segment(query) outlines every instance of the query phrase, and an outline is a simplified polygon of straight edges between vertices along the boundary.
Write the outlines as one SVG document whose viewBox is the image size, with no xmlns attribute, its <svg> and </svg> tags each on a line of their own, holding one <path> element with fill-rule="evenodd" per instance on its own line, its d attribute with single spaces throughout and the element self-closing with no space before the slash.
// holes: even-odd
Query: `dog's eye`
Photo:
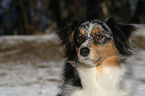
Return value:
<svg viewBox="0 0 145 96">
<path fill-rule="evenodd" d="M 83 36 L 79 35 L 77 38 L 78 43 L 79 42 L 82 42 L 83 40 Z"/>
<path fill-rule="evenodd" d="M 105 39 L 106 40 L 105 36 L 98 34 L 100 35 L 96 35 L 94 38 L 95 44 L 104 44 L 104 40 L 106 43 Z"/>
<path fill-rule="evenodd" d="M 98 35 L 97 34 L 96 39 L 100 40 L 105 36 L 101 35 Z"/>
</svg>

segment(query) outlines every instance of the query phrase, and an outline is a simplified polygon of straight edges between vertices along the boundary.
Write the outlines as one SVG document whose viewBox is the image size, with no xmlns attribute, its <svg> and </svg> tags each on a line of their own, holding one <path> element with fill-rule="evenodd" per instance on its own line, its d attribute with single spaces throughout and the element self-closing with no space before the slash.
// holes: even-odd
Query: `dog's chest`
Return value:
<svg viewBox="0 0 145 96">
<path fill-rule="evenodd" d="M 125 70 L 118 67 L 106 67 L 103 72 L 98 71 L 97 68 L 92 68 L 88 69 L 84 68 L 79 68 L 77 69 L 79 73 L 80 79 L 81 77 L 81 81 L 83 88 L 81 89 L 77 89 L 74 91 L 73 92 L 70 96 L 128 96 L 128 92 L 126 92 L 127 90 L 125 92 L 125 89 L 121 89 L 120 86 L 121 82 L 123 78 L 122 79 L 124 72 L 125 74 Z"/>
</svg>

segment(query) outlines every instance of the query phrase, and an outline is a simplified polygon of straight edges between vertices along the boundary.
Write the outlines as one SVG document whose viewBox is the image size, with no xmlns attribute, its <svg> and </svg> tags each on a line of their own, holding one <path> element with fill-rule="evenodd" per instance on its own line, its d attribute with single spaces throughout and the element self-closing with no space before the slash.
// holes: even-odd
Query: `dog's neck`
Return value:
<svg viewBox="0 0 145 96">
<path fill-rule="evenodd" d="M 121 72 L 123 71 L 119 68 L 121 67 L 115 66 L 107 66 L 99 65 L 101 66 L 90 68 L 82 67 L 78 68 L 79 76 L 80 76 L 83 88 L 91 88 L 93 87 L 104 86 L 104 88 L 107 84 L 107 86 L 111 84 L 111 86 L 110 87 L 114 85 L 114 86 L 116 85 L 117 87 L 119 83 L 121 78 L 121 74 L 122 76 L 124 72 Z"/>
<path fill-rule="evenodd" d="M 122 78 L 126 71 L 126 69 L 125 68 L 121 68 L 119 60 L 119 58 L 115 57 L 111 57 L 113 58 L 109 58 L 102 62 L 102 64 L 98 65 L 100 66 L 89 68 L 81 66 L 77 68 L 80 77 L 84 92 L 82 91 L 82 96 L 129 96 L 127 95 L 122 95 L 123 94 L 128 94 L 127 92 L 125 93 L 119 93 L 122 92 L 120 91 L 125 89 L 122 89 L 118 88 L 120 87 L 120 83 L 122 82 L 123 78 Z M 83 95 L 84 94 L 89 94 L 87 95 Z M 117 94 L 122 94 L 120 95 Z M 119 64 L 116 64 L 117 63 Z"/>
</svg>

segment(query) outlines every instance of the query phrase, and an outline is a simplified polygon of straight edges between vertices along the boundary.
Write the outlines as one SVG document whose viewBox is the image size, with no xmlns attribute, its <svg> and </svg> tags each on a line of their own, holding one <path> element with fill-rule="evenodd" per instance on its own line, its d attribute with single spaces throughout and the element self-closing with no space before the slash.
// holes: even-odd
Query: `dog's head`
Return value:
<svg viewBox="0 0 145 96">
<path fill-rule="evenodd" d="M 116 18 L 112 17 L 109 18 L 105 20 L 98 20 L 98 19 L 86 21 L 81 21 L 77 19 L 72 21 L 72 23 L 67 26 L 62 30 L 58 32 L 58 35 L 62 41 L 62 44 L 65 45 L 66 49 L 66 57 L 68 57 L 68 60 L 71 61 L 77 61 L 83 64 L 87 65 L 94 66 L 98 65 L 109 58 L 117 58 L 118 54 L 124 55 L 128 55 L 131 54 L 130 49 L 129 43 L 130 39 L 130 36 L 135 29 L 135 28 L 133 25 L 125 24 L 120 23 Z"/>
</svg>

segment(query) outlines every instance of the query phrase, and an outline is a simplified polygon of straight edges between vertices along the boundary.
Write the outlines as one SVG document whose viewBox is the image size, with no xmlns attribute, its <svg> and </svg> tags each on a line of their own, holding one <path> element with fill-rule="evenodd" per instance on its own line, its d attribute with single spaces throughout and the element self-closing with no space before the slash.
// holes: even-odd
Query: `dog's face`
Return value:
<svg viewBox="0 0 145 96">
<path fill-rule="evenodd" d="M 68 61 L 76 61 L 86 65 L 92 66 L 96 66 L 103 62 L 106 59 L 112 57 L 117 56 L 117 54 L 125 55 L 129 55 L 130 54 L 129 38 L 131 34 L 135 29 L 136 28 L 132 25 L 124 24 L 120 23 L 113 17 L 110 18 L 105 20 L 99 20 L 97 19 L 83 22 L 79 20 L 75 20 L 70 24 L 62 30 L 58 32 L 58 35 L 61 40 L 62 40 L 62 44 L 65 45 L 66 49 L 66 56 L 68 59 Z"/>
<path fill-rule="evenodd" d="M 76 49 L 78 60 L 81 63 L 88 65 L 94 66 L 98 65 L 106 58 L 111 56 L 115 56 L 116 54 L 116 50 L 113 43 L 113 39 L 111 29 L 103 22 L 98 20 L 94 20 L 92 21 L 87 21 L 81 24 L 78 28 L 74 34 L 74 41 L 76 45 Z"/>
</svg>

